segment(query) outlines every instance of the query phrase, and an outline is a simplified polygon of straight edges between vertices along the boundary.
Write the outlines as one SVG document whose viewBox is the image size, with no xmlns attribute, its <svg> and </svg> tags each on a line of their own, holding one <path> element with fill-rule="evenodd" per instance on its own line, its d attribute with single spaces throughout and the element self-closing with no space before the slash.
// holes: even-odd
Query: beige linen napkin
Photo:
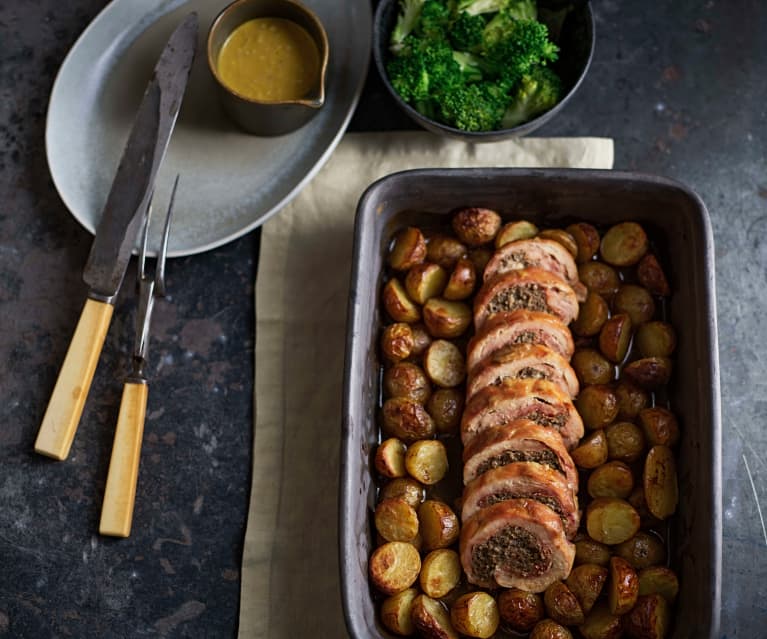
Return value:
<svg viewBox="0 0 767 639">
<path fill-rule="evenodd" d="M 256 288 L 255 427 L 251 500 L 243 557 L 239 639 L 305 637 L 334 639 L 346 636 L 340 597 L 337 558 L 337 505 L 345 329 L 354 217 L 358 199 L 367 186 L 384 175 L 409 168 L 497 166 L 611 168 L 613 163 L 613 140 L 592 138 L 545 139 L 533 138 L 483 145 L 469 145 L 424 133 L 347 134 L 327 164 L 297 198 L 263 226 Z"/>
</svg>

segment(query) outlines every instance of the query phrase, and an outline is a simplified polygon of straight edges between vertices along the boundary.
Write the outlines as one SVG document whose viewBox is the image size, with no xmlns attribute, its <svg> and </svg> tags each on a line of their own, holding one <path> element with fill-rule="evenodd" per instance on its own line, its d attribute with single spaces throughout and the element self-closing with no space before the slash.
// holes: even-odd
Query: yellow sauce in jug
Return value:
<svg viewBox="0 0 767 639">
<path fill-rule="evenodd" d="M 246 98 L 261 101 L 278 101 L 302 99 L 316 83 L 319 72 L 320 60 L 319 50 L 314 40 L 305 29 L 290 20 L 269 17 L 253 19 L 245 22 L 232 31 L 219 52 L 217 68 L 221 81 L 233 91 Z"/>
</svg>

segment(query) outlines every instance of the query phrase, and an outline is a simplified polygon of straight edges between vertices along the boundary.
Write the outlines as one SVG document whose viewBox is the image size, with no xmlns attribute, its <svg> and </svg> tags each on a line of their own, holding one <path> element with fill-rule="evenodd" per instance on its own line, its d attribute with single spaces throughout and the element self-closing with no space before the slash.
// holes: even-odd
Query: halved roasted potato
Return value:
<svg viewBox="0 0 767 639">
<path fill-rule="evenodd" d="M 430 298 L 423 307 L 424 323 L 432 336 L 436 338 L 454 338 L 463 334 L 468 328 L 472 321 L 472 313 L 470 307 L 464 303 L 437 298 Z"/>
<path fill-rule="evenodd" d="M 510 588 L 501 592 L 497 599 L 497 603 L 501 620 L 511 629 L 518 632 L 529 632 L 544 616 L 545 610 L 542 598 L 539 594 L 529 592 L 516 588 Z"/>
<path fill-rule="evenodd" d="M 422 232 L 418 228 L 412 227 L 408 227 L 398 232 L 395 237 L 389 256 L 389 265 L 396 270 L 406 270 L 417 264 L 423 262 L 426 256 L 427 250 L 425 239 Z"/>
<path fill-rule="evenodd" d="M 479 246 L 493 241 L 501 226 L 502 220 L 498 213 L 490 209 L 475 207 L 460 209 L 452 217 L 452 227 L 460 241 L 471 247 Z"/>
<path fill-rule="evenodd" d="M 400 281 L 395 278 L 393 278 L 384 285 L 382 293 L 383 305 L 388 315 L 396 322 L 415 323 L 421 318 L 421 312 L 419 308 L 408 296 Z"/>
<path fill-rule="evenodd" d="M 623 635 L 623 630 L 622 617 L 611 613 L 606 602 L 598 602 L 586 617 L 584 623 L 579 627 L 579 631 L 584 639 L 620 639 Z"/>
<path fill-rule="evenodd" d="M 448 462 L 447 453 L 444 445 L 440 440 L 418 440 L 409 446 L 406 453 L 404 462 L 408 473 L 414 478 L 425 485 L 433 485 L 440 481 L 448 471 Z"/>
<path fill-rule="evenodd" d="M 667 518 L 675 512 L 678 501 L 678 490 L 676 465 L 673 453 L 669 447 L 661 445 L 656 445 L 651 448 L 646 458 L 644 470 L 644 494 L 649 511 L 656 517 L 662 520 Z"/>
<path fill-rule="evenodd" d="M 439 339 L 432 342 L 424 355 L 424 367 L 430 379 L 437 385 L 444 388 L 451 388 L 459 385 L 465 379 L 466 369 L 464 356 L 459 348 L 450 341 Z"/>
<path fill-rule="evenodd" d="M 415 627 L 424 639 L 459 639 L 459 635 L 453 627 L 448 612 L 440 602 L 422 594 L 415 598 L 412 608 L 411 618 Z"/>
<path fill-rule="evenodd" d="M 430 298 L 439 296 L 444 289 L 448 279 L 447 273 L 442 267 L 437 264 L 426 262 L 414 266 L 409 269 L 405 278 L 405 286 L 408 294 L 411 299 L 420 304 L 424 304 Z"/>
<path fill-rule="evenodd" d="M 603 326 L 599 334 L 599 349 L 609 360 L 615 363 L 621 363 L 627 354 L 632 335 L 632 323 L 630 318 L 627 314 L 617 313 L 608 319 Z"/>
<path fill-rule="evenodd" d="M 385 594 L 392 595 L 409 588 L 416 580 L 420 571 L 421 563 L 419 552 L 412 544 L 395 541 L 386 543 L 378 548 L 372 553 L 369 563 L 369 572 L 371 581 L 376 588 Z"/>
<path fill-rule="evenodd" d="M 571 457 L 578 467 L 582 469 L 591 469 L 603 465 L 608 459 L 608 451 L 607 442 L 604 430 L 600 429 L 589 433 L 582 439 L 579 445 L 571 453 Z"/>
<path fill-rule="evenodd" d="M 651 321 L 640 326 L 636 332 L 635 341 L 637 349 L 642 357 L 670 357 L 674 351 L 676 346 L 676 334 L 670 323 L 659 321 Z"/>
<path fill-rule="evenodd" d="M 452 269 L 459 259 L 467 254 L 468 248 L 456 238 L 446 235 L 435 235 L 429 239 L 427 247 L 427 257 L 428 261 L 435 263 L 447 270 Z"/>
<path fill-rule="evenodd" d="M 545 619 L 536 624 L 529 636 L 529 639 L 573 639 L 572 633 L 564 626 L 551 619 Z"/>
<path fill-rule="evenodd" d="M 599 233 L 593 225 L 583 222 L 570 225 L 565 229 L 574 239 L 577 245 L 578 249 L 576 260 L 578 264 L 584 264 L 590 261 L 595 256 L 599 249 L 600 245 L 600 238 Z"/>
<path fill-rule="evenodd" d="M 460 532 L 460 526 L 458 518 L 451 508 L 443 502 L 429 499 L 423 502 L 418 509 L 418 516 L 420 524 L 420 530 L 424 545 L 424 550 L 428 551 L 448 547 L 457 540 Z"/>
<path fill-rule="evenodd" d="M 401 498 L 391 498 L 380 501 L 375 510 L 374 517 L 376 529 L 388 542 L 394 541 L 411 542 L 419 532 L 419 523 L 417 514 L 414 508 Z"/>
<path fill-rule="evenodd" d="M 576 565 L 564 582 L 578 600 L 584 615 L 588 615 L 602 591 L 608 576 L 608 570 L 605 566 L 592 563 Z"/>
<path fill-rule="evenodd" d="M 406 444 L 397 438 L 390 438 L 385 440 L 378 446 L 374 459 L 374 465 L 378 473 L 386 477 L 391 478 L 404 477 L 407 473 L 405 465 Z"/>
<path fill-rule="evenodd" d="M 431 394 L 431 386 L 425 373 L 421 367 L 415 364 L 407 362 L 399 362 L 385 370 L 383 378 L 383 387 L 385 396 L 389 398 L 404 397 L 422 404 L 427 402 Z"/>
<path fill-rule="evenodd" d="M 638 415 L 640 424 L 649 445 L 663 445 L 671 447 L 678 442 L 680 434 L 679 425 L 676 417 L 670 410 L 657 406 L 642 410 Z"/>
<path fill-rule="evenodd" d="M 477 281 L 477 270 L 473 262 L 467 258 L 461 258 L 456 264 L 451 273 L 444 288 L 443 296 L 445 299 L 453 301 L 467 299 L 473 292 Z"/>
<path fill-rule="evenodd" d="M 600 466 L 593 470 L 589 476 L 587 483 L 587 489 L 588 493 L 592 498 L 607 497 L 615 497 L 623 499 L 628 498 L 632 491 L 634 483 L 633 475 L 629 466 L 623 462 L 619 461 L 611 461 Z"/>
<path fill-rule="evenodd" d="M 406 444 L 422 439 L 433 437 L 436 431 L 435 425 L 432 419 L 420 403 L 405 397 L 388 398 L 384 403 L 382 409 L 382 423 L 384 434 L 402 439 Z"/>
<path fill-rule="evenodd" d="M 678 594 L 679 588 L 679 583 L 676 574 L 670 569 L 664 566 L 653 566 L 642 569 L 639 573 L 639 592 L 640 596 L 652 594 L 660 594 L 670 603 L 674 602 Z"/>
<path fill-rule="evenodd" d="M 424 593 L 433 598 L 438 599 L 446 595 L 457 586 L 461 578 L 462 570 L 458 553 L 451 549 L 441 548 L 432 551 L 423 559 L 419 580 L 420 586 Z"/>
<path fill-rule="evenodd" d="M 471 637 L 486 639 L 495 634 L 500 622 L 500 617 L 496 601 L 489 593 L 482 591 L 477 591 L 461 595 L 451 606 L 450 615 L 453 626 L 459 633 Z"/>
<path fill-rule="evenodd" d="M 639 597 L 634 608 L 624 617 L 624 626 L 627 636 L 632 639 L 664 639 L 667 635 L 671 625 L 671 607 L 664 597 L 656 593 Z"/>
<path fill-rule="evenodd" d="M 508 223 L 502 226 L 497 235 L 495 241 L 495 245 L 496 249 L 500 248 L 506 244 L 515 241 L 533 238 L 538 234 L 539 230 L 537 226 L 531 222 L 524 220 L 516 220 Z"/>
<path fill-rule="evenodd" d="M 615 369 L 614 365 L 595 349 L 589 348 L 580 348 L 575 351 L 571 361 L 571 364 L 581 385 L 585 386 L 599 384 L 608 384 L 614 379 L 615 373 Z"/>
<path fill-rule="evenodd" d="M 604 544 L 596 541 L 586 536 L 575 539 L 575 559 L 574 561 L 575 565 L 588 564 L 595 564 L 604 567 L 608 565 L 611 554 L 609 548 Z"/>
<path fill-rule="evenodd" d="M 639 590 L 639 582 L 637 573 L 631 565 L 624 558 L 613 556 L 610 561 L 609 570 L 608 601 L 608 605 L 611 613 L 615 615 L 621 615 L 630 611 L 636 603 Z"/>
<path fill-rule="evenodd" d="M 415 628 L 412 622 L 411 615 L 413 602 L 418 595 L 418 590 L 414 588 L 409 588 L 400 592 L 385 599 L 381 605 L 381 621 L 387 629 L 396 634 L 403 636 L 407 636 L 411 635 L 415 632 Z"/>
<path fill-rule="evenodd" d="M 642 259 L 637 267 L 637 277 L 641 285 L 647 288 L 651 293 L 661 296 L 670 296 L 670 287 L 664 272 L 655 255 L 648 253 Z"/>
<path fill-rule="evenodd" d="M 582 624 L 585 616 L 578 599 L 568 587 L 562 581 L 556 581 L 547 588 L 544 593 L 544 604 L 548 615 L 555 621 L 565 626 Z"/>
<path fill-rule="evenodd" d="M 600 294 L 593 291 L 589 291 L 584 302 L 580 304 L 578 316 L 571 326 L 572 332 L 576 335 L 582 337 L 590 337 L 599 334 L 609 317 L 609 309 L 607 303 Z"/>
<path fill-rule="evenodd" d="M 595 540 L 610 545 L 618 544 L 631 538 L 640 528 L 640 518 L 637 512 L 627 501 L 616 498 L 598 498 L 589 503 L 586 513 L 586 525 L 589 536 Z"/>
</svg>

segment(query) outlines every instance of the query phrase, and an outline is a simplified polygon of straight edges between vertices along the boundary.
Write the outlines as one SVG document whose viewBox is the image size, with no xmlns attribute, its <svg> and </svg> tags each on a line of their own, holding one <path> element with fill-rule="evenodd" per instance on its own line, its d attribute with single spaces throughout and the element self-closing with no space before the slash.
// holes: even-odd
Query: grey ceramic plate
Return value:
<svg viewBox="0 0 767 639">
<path fill-rule="evenodd" d="M 224 115 L 218 103 L 216 87 L 206 65 L 205 40 L 211 21 L 229 0 L 114 0 L 96 17 L 69 52 L 56 79 L 49 104 L 46 133 L 47 158 L 53 179 L 62 199 L 77 220 L 93 234 L 135 112 L 160 51 L 175 26 L 189 11 L 197 11 L 200 18 L 200 42 L 185 99 L 164 164 L 159 172 L 155 196 L 156 205 L 165 208 L 174 174 L 181 174 L 168 255 L 187 255 L 217 247 L 255 228 L 286 204 L 324 164 L 345 130 L 362 89 L 368 65 L 371 36 L 371 8 L 368 0 L 303 0 L 317 13 L 327 30 L 330 44 L 326 105 L 314 119 L 293 134 L 274 138 L 260 138 L 241 133 Z M 152 238 L 158 238 L 160 228 L 152 228 Z"/>
</svg>

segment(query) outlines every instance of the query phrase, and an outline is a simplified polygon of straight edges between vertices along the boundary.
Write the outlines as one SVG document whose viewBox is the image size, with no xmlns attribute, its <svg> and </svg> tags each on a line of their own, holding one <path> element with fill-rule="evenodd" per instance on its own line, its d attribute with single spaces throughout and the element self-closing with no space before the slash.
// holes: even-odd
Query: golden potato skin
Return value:
<svg viewBox="0 0 767 639">
<path fill-rule="evenodd" d="M 670 357 L 673 353 L 676 347 L 676 335 L 674 329 L 669 323 L 660 321 L 652 321 L 644 324 L 639 327 L 635 335 L 636 346 L 639 352 L 642 357 Z"/>
<path fill-rule="evenodd" d="M 379 499 L 382 500 L 390 498 L 400 498 L 407 502 L 410 506 L 417 509 L 420 504 L 425 500 L 425 487 L 411 477 L 403 477 L 393 479 L 385 484 L 379 491 Z"/>
<path fill-rule="evenodd" d="M 643 287 L 632 284 L 623 284 L 613 298 L 613 309 L 615 313 L 627 314 L 630 318 L 633 326 L 638 326 L 645 322 L 651 320 L 655 312 L 655 304 L 649 292 Z"/>
<path fill-rule="evenodd" d="M 432 394 L 427 403 L 426 408 L 435 423 L 436 429 L 439 434 L 458 434 L 464 403 L 464 393 L 460 390 L 453 388 L 439 388 Z"/>
<path fill-rule="evenodd" d="M 641 410 L 638 416 L 639 423 L 648 442 L 651 446 L 656 445 L 662 445 L 673 447 L 678 442 L 680 435 L 680 431 L 678 422 L 674 414 L 667 409 L 657 406 Z"/>
<path fill-rule="evenodd" d="M 454 343 L 441 339 L 432 342 L 424 356 L 424 367 L 429 378 L 438 386 L 445 388 L 451 388 L 459 385 L 464 381 L 466 374 L 465 358 L 460 349 Z"/>
<path fill-rule="evenodd" d="M 406 359 L 412 354 L 415 346 L 415 336 L 409 324 L 402 322 L 397 322 L 384 328 L 381 339 L 381 348 L 382 352 L 386 358 L 394 362 Z"/>
<path fill-rule="evenodd" d="M 618 419 L 630 421 L 636 418 L 643 409 L 649 406 L 650 402 L 649 394 L 643 389 L 629 381 L 624 379 L 618 382 L 615 387 L 614 391 L 618 400 Z"/>
<path fill-rule="evenodd" d="M 495 211 L 484 208 L 472 207 L 462 209 L 454 214 L 452 220 L 452 227 L 460 241 L 471 247 L 479 246 L 493 241 L 501 226 L 502 221 L 500 215 Z"/>
<path fill-rule="evenodd" d="M 383 431 L 388 435 L 399 438 L 406 443 L 411 443 L 421 439 L 432 438 L 437 430 L 432 419 L 421 404 L 411 399 L 403 397 L 389 398 L 383 403 L 382 412 Z"/>
<path fill-rule="evenodd" d="M 589 503 L 586 513 L 586 525 L 589 536 L 595 540 L 608 545 L 619 544 L 635 535 L 640 526 L 640 518 L 637 512 L 627 501 L 616 498 L 598 498 Z"/>
<path fill-rule="evenodd" d="M 641 285 L 648 289 L 652 294 L 660 296 L 669 296 L 671 291 L 666 276 L 655 255 L 649 253 L 642 258 L 637 267 L 637 277 Z"/>
<path fill-rule="evenodd" d="M 488 592 L 478 591 L 464 594 L 456 600 L 451 607 L 450 615 L 453 626 L 458 632 L 469 637 L 474 637 L 482 639 L 487 639 L 493 635 L 499 626 L 500 618 L 496 601 Z"/>
<path fill-rule="evenodd" d="M 676 465 L 673 453 L 669 447 L 661 445 L 656 445 L 651 448 L 645 461 L 643 483 L 646 502 L 650 513 L 659 519 L 664 520 L 675 512 L 678 501 L 678 490 Z"/>
<path fill-rule="evenodd" d="M 571 625 L 578 625 L 584 622 L 584 613 L 577 598 L 567 586 L 562 581 L 556 581 L 547 588 L 544 593 L 544 603 L 546 611 L 550 618 L 559 623 L 566 626 Z"/>
<path fill-rule="evenodd" d="M 622 558 L 614 556 L 610 559 L 608 594 L 608 605 L 611 613 L 615 615 L 625 614 L 633 608 L 637 600 L 639 589 L 638 575 L 632 566 Z"/>
<path fill-rule="evenodd" d="M 405 455 L 405 467 L 410 475 L 424 485 L 433 485 L 443 479 L 448 469 L 447 453 L 444 444 L 438 440 L 420 440 L 410 445 Z"/>
<path fill-rule="evenodd" d="M 578 246 L 574 237 L 566 231 L 561 229 L 547 229 L 539 233 L 538 237 L 555 241 L 565 247 L 570 254 L 575 258 L 578 256 Z"/>
<path fill-rule="evenodd" d="M 455 338 L 463 334 L 470 327 L 472 320 L 471 308 L 464 303 L 437 298 L 430 298 L 423 307 L 423 316 L 425 325 L 432 336 L 436 338 Z"/>
<path fill-rule="evenodd" d="M 541 596 L 535 593 L 530 593 L 517 588 L 511 588 L 501 592 L 497 599 L 498 608 L 501 620 L 511 629 L 518 632 L 528 632 L 544 617 L 545 609 Z"/>
<path fill-rule="evenodd" d="M 418 595 L 418 590 L 414 588 L 408 588 L 384 600 L 381 605 L 381 622 L 387 629 L 396 634 L 402 636 L 410 636 L 415 632 L 415 628 L 412 622 L 411 615 L 413 602 Z"/>
<path fill-rule="evenodd" d="M 423 540 L 423 550 L 430 551 L 436 549 L 449 547 L 457 540 L 460 532 L 460 526 L 458 518 L 451 508 L 443 502 L 435 500 L 426 500 L 418 507 L 418 516 L 420 523 L 420 530 Z"/>
<path fill-rule="evenodd" d="M 592 469 L 602 465 L 608 460 L 608 449 L 607 442 L 604 430 L 600 429 L 587 434 L 581 441 L 579 445 L 570 453 L 573 460 L 580 469 Z"/>
<path fill-rule="evenodd" d="M 414 546 L 408 543 L 395 541 L 386 543 L 378 548 L 372 553 L 369 563 L 369 574 L 374 587 L 385 594 L 392 595 L 408 588 L 414 583 L 418 576 L 421 566 L 420 555 Z"/>
<path fill-rule="evenodd" d="M 545 619 L 536 624 L 528 638 L 530 639 L 573 639 L 572 633 L 565 627 L 550 619 Z"/>
<path fill-rule="evenodd" d="M 601 295 L 606 299 L 610 299 L 617 292 L 620 287 L 620 279 L 615 269 L 606 264 L 596 261 L 592 261 L 578 266 L 579 280 L 588 287 L 588 289 Z"/>
<path fill-rule="evenodd" d="M 609 497 L 615 497 L 623 499 L 628 498 L 632 491 L 634 483 L 632 472 L 628 465 L 620 461 L 611 461 L 593 470 L 589 476 L 587 483 L 587 492 L 592 498 Z"/>
<path fill-rule="evenodd" d="M 602 355 L 599 351 L 589 348 L 581 348 L 576 350 L 571 360 L 571 364 L 581 385 L 584 386 L 610 383 L 614 378 L 615 373 L 613 364 Z"/>
<path fill-rule="evenodd" d="M 672 363 L 670 359 L 658 357 L 649 357 L 633 361 L 626 365 L 623 370 L 623 374 L 629 379 L 645 389 L 654 390 L 667 384 L 670 380 L 672 369 Z"/>
<path fill-rule="evenodd" d="M 659 594 L 665 598 L 669 603 L 673 603 L 678 595 L 679 587 L 678 579 L 675 573 L 670 569 L 664 566 L 650 566 L 639 571 L 639 596 L 654 594 Z"/>
<path fill-rule="evenodd" d="M 411 299 L 420 304 L 424 304 L 430 298 L 439 296 L 444 289 L 448 279 L 447 274 L 443 268 L 437 264 L 425 262 L 414 266 L 409 269 L 405 278 L 405 287 L 408 294 Z"/>
<path fill-rule="evenodd" d="M 576 261 L 579 264 L 584 264 L 592 260 L 598 251 L 600 246 L 600 238 L 599 233 L 595 227 L 588 223 L 583 222 L 570 225 L 565 230 L 572 236 L 576 243 L 578 251 L 577 250 Z"/>
<path fill-rule="evenodd" d="M 421 312 L 418 306 L 410 300 L 404 288 L 398 279 L 393 278 L 384 285 L 382 293 L 383 305 L 388 315 L 396 322 L 415 323 L 421 318 Z"/>
<path fill-rule="evenodd" d="M 407 362 L 399 362 L 384 371 L 383 382 L 384 393 L 387 398 L 404 397 L 425 405 L 431 394 L 431 386 L 423 369 L 417 365 Z"/>
<path fill-rule="evenodd" d="M 605 262 L 615 266 L 630 266 L 638 263 L 648 250 L 648 238 L 640 225 L 634 222 L 624 222 L 610 227 L 601 240 L 600 253 Z"/>
<path fill-rule="evenodd" d="M 576 549 L 574 565 L 590 564 L 594 564 L 605 568 L 609 563 L 610 555 L 610 550 L 607 546 L 588 537 L 582 537 L 574 541 Z"/>
<path fill-rule="evenodd" d="M 406 270 L 417 264 L 423 262 L 426 256 L 427 250 L 425 239 L 422 232 L 417 228 L 413 227 L 409 227 L 399 231 L 395 237 L 389 257 L 389 265 L 396 270 Z"/>
<path fill-rule="evenodd" d="M 565 583 L 578 600 L 584 615 L 588 615 L 602 591 L 608 576 L 608 569 L 604 566 L 591 563 L 586 563 L 575 566 L 568 577 L 566 578 Z"/>
<path fill-rule="evenodd" d="M 669 603 L 658 593 L 639 597 L 634 607 L 624 618 L 625 635 L 631 639 L 662 639 L 667 636 L 671 623 L 671 611 Z"/>
<path fill-rule="evenodd" d="M 605 434 L 607 441 L 609 459 L 627 462 L 633 462 L 639 459 L 643 453 L 645 448 L 645 439 L 641 429 L 631 422 L 616 422 L 606 427 Z"/>
<path fill-rule="evenodd" d="M 433 340 L 432 339 L 424 324 L 411 324 L 411 329 L 414 339 L 411 355 L 415 357 L 421 357 Z"/>
<path fill-rule="evenodd" d="M 453 627 L 448 613 L 441 603 L 423 594 L 416 597 L 413 603 L 411 617 L 414 625 L 424 639 L 459 639 L 459 635 Z"/>
<path fill-rule="evenodd" d="M 481 280 L 485 269 L 492 256 L 493 252 L 486 247 L 478 247 L 472 249 L 468 252 L 468 256 L 475 268 L 476 276 L 478 280 Z"/>
<path fill-rule="evenodd" d="M 390 542 L 396 541 L 409 542 L 415 538 L 419 530 L 419 523 L 416 511 L 405 500 L 398 498 L 391 498 L 380 501 L 375 510 L 374 518 L 376 529 L 383 538 Z"/>
<path fill-rule="evenodd" d="M 378 473 L 384 477 L 391 478 L 404 477 L 407 473 L 405 466 L 405 459 L 406 447 L 403 441 L 396 438 L 389 438 L 381 443 L 378 447 L 374 459 L 374 465 Z"/>
<path fill-rule="evenodd" d="M 593 384 L 582 389 L 575 401 L 575 405 L 583 421 L 585 427 L 592 430 L 601 429 L 608 425 L 616 418 L 618 410 L 617 398 L 609 386 L 602 384 Z"/>
<path fill-rule="evenodd" d="M 609 308 L 603 297 L 594 291 L 589 291 L 585 301 L 580 304 L 579 312 L 578 316 L 571 326 L 572 332 L 576 335 L 582 337 L 591 337 L 599 334 L 608 319 L 609 313 Z"/>
<path fill-rule="evenodd" d="M 603 326 L 599 334 L 599 346 L 600 350 L 608 359 L 614 363 L 619 363 L 623 361 L 627 354 L 632 335 L 632 323 L 630 317 L 626 314 L 618 313 L 609 318 Z"/>
<path fill-rule="evenodd" d="M 458 553 L 451 549 L 441 548 L 430 552 L 423 560 L 419 581 L 422 591 L 430 597 L 437 599 L 445 596 L 457 586 L 461 577 L 462 569 Z"/>
<path fill-rule="evenodd" d="M 584 639 L 620 639 L 623 635 L 623 624 L 621 616 L 613 615 L 610 611 L 606 602 L 598 602 L 586 617 L 584 623 L 578 628 Z"/>
<path fill-rule="evenodd" d="M 615 554 L 625 560 L 633 567 L 638 570 L 657 565 L 665 564 L 666 560 L 666 548 L 662 541 L 655 535 L 651 533 L 640 531 L 630 539 L 622 543 L 617 545 L 614 549 Z"/>
<path fill-rule="evenodd" d="M 474 291 L 477 281 L 477 270 L 473 262 L 467 258 L 461 258 L 456 264 L 448 279 L 443 293 L 443 297 L 448 300 L 454 301 L 463 300 L 469 297 Z"/>
<path fill-rule="evenodd" d="M 497 235 L 495 241 L 495 245 L 496 249 L 500 248 L 506 244 L 515 241 L 533 238 L 538 234 L 539 230 L 537 226 L 531 222 L 524 220 L 516 220 L 508 223 L 502 226 Z"/>
<path fill-rule="evenodd" d="M 455 238 L 445 235 L 435 235 L 429 239 L 427 250 L 427 259 L 431 262 L 435 263 L 447 270 L 452 269 L 459 259 L 467 254 L 468 248 Z"/>
</svg>

